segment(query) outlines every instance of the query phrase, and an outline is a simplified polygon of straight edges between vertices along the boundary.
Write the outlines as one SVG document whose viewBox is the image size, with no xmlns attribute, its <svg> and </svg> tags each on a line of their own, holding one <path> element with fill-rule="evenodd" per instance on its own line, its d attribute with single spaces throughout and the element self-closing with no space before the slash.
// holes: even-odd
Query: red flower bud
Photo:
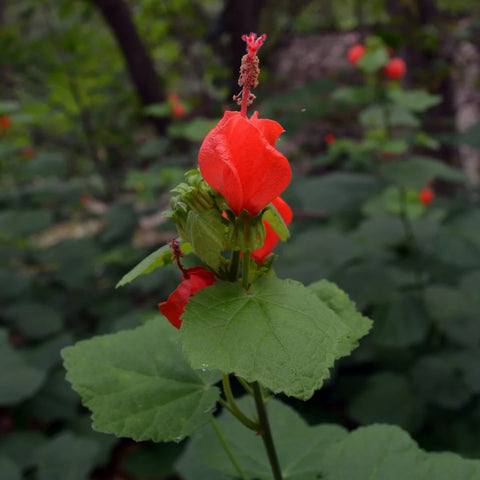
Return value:
<svg viewBox="0 0 480 480">
<path fill-rule="evenodd" d="M 386 76 L 393 80 L 397 80 L 401 78 L 405 75 L 407 68 L 404 60 L 398 57 L 394 57 L 389 60 L 389 62 L 385 65 L 383 70 Z"/>
<path fill-rule="evenodd" d="M 287 159 L 274 148 L 277 137 L 285 130 L 276 122 L 268 119 L 259 119 L 256 111 L 250 119 L 238 112 L 227 111 L 217 125 L 205 138 L 200 148 L 199 155 L 199 165 L 201 174 L 207 183 L 215 190 L 222 194 L 235 214 L 239 215 L 242 210 L 247 210 L 252 216 L 256 214 L 280 195 L 287 186 L 291 177 L 291 170 Z"/>
<path fill-rule="evenodd" d="M 182 323 L 181 317 L 190 297 L 203 288 L 212 285 L 216 280 L 215 276 L 211 272 L 206 270 L 202 267 L 198 266 L 185 270 L 180 284 L 175 291 L 171 293 L 167 301 L 162 302 L 158 304 L 159 309 L 172 325 L 179 329 Z"/>
<path fill-rule="evenodd" d="M 349 48 L 347 55 L 349 63 L 355 66 L 360 59 L 363 55 L 364 55 L 366 50 L 365 46 L 364 46 L 360 44 L 356 44 Z"/>
<path fill-rule="evenodd" d="M 426 206 L 427 206 L 433 201 L 435 196 L 434 192 L 431 188 L 427 187 L 422 189 L 419 193 L 419 199 L 422 204 Z"/>
<path fill-rule="evenodd" d="M 177 118 L 180 118 L 184 116 L 186 110 L 184 104 L 180 102 L 177 102 L 173 104 L 172 109 L 172 115 Z"/>
<path fill-rule="evenodd" d="M 272 252 L 279 240 L 279 236 L 265 220 L 264 222 L 266 233 L 263 246 L 251 252 L 251 257 L 255 259 L 260 265 L 266 257 Z M 272 202 L 275 207 L 287 226 L 290 224 L 293 214 L 288 204 L 279 197 L 278 197 Z"/>
<path fill-rule="evenodd" d="M 22 151 L 22 155 L 26 158 L 28 159 L 33 158 L 35 154 L 35 150 L 31 147 L 25 147 Z"/>
<path fill-rule="evenodd" d="M 325 134 L 324 140 L 327 145 L 331 145 L 331 144 L 335 143 L 336 139 L 336 136 L 332 133 L 329 133 Z"/>
<path fill-rule="evenodd" d="M 1 117 L 0 115 L 0 128 L 4 131 L 8 130 L 10 128 L 11 124 L 11 120 L 10 116 L 6 115 L 2 115 Z"/>
</svg>

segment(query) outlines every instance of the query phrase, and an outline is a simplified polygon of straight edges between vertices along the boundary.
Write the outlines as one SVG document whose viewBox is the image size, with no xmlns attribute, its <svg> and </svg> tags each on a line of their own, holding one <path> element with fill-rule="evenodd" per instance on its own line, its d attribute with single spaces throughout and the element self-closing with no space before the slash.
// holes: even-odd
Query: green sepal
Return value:
<svg viewBox="0 0 480 480">
<path fill-rule="evenodd" d="M 216 271 L 221 264 L 222 258 L 221 252 L 225 249 L 226 231 L 225 221 L 217 209 L 209 209 L 199 212 L 192 210 L 188 213 L 186 224 L 186 234 L 197 256 L 207 265 Z"/>
<path fill-rule="evenodd" d="M 145 258 L 125 275 L 122 278 L 117 284 L 115 288 L 123 286 L 129 283 L 139 276 L 145 274 L 152 272 L 156 268 L 165 266 L 173 263 L 172 254 L 170 246 L 166 244 L 155 251 Z M 186 255 L 193 252 L 193 248 L 188 242 L 180 243 L 180 250 Z"/>
<path fill-rule="evenodd" d="M 230 223 L 228 235 L 228 242 L 230 249 L 244 251 L 253 251 L 259 248 L 263 245 L 266 233 L 265 227 L 263 223 L 262 214 L 252 216 L 245 210 L 240 213 L 239 217 L 229 216 Z"/>
<path fill-rule="evenodd" d="M 271 202 L 268 207 L 263 210 L 262 220 L 268 222 L 272 229 L 276 232 L 279 237 L 281 241 L 285 241 L 289 238 L 290 234 L 287 226 L 275 206 Z"/>
</svg>

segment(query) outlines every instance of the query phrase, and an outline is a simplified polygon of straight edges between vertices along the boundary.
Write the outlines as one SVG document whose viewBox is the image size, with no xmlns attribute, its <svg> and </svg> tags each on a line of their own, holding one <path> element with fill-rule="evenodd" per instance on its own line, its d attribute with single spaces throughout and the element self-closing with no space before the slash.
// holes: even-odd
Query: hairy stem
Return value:
<svg viewBox="0 0 480 480">
<path fill-rule="evenodd" d="M 260 430 L 260 425 L 249 418 L 242 412 L 236 403 L 232 392 L 228 375 L 222 373 L 222 383 L 225 395 L 228 402 L 228 410 L 242 423 L 248 428 L 257 432 Z"/>
<path fill-rule="evenodd" d="M 275 480 L 283 480 L 281 471 L 271 432 L 264 400 L 262 389 L 258 382 L 253 382 L 252 386 L 260 427 L 260 434 L 264 443 L 272 470 L 273 476 Z"/>
</svg>

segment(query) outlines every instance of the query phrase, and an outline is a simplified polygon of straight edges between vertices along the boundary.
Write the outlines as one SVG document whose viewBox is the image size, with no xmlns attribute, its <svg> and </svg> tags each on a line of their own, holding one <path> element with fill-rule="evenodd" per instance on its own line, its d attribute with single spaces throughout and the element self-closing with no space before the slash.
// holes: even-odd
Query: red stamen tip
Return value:
<svg viewBox="0 0 480 480">
<path fill-rule="evenodd" d="M 253 57 L 256 53 L 258 50 L 263 44 L 266 39 L 266 34 L 262 34 L 257 38 L 256 34 L 252 32 L 248 35 L 243 35 L 241 39 L 247 43 L 247 50 L 249 57 Z"/>
</svg>

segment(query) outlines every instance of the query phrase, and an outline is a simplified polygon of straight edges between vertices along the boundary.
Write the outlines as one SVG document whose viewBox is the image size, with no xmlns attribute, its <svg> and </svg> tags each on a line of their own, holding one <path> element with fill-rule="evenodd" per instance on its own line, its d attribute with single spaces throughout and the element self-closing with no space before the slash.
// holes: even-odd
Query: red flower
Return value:
<svg viewBox="0 0 480 480">
<path fill-rule="evenodd" d="M 237 216 L 245 209 L 253 216 L 280 195 L 287 186 L 291 177 L 291 170 L 287 159 L 274 148 L 277 137 L 285 130 L 276 122 L 268 119 L 259 119 L 256 111 L 249 120 L 239 112 L 227 111 L 217 125 L 205 138 L 200 148 L 199 155 L 199 164 L 201 173 L 206 182 L 214 189 L 223 195 Z"/>
<path fill-rule="evenodd" d="M 279 240 L 279 236 L 265 220 L 264 223 L 266 230 L 266 234 L 263 246 L 250 253 L 252 257 L 260 264 L 272 252 Z M 288 204 L 279 197 L 278 197 L 272 202 L 287 226 L 290 224 L 293 216 L 292 212 Z"/>
<path fill-rule="evenodd" d="M 28 159 L 33 158 L 35 154 L 35 150 L 31 147 L 25 147 L 22 151 L 22 155 L 26 158 Z"/>
<path fill-rule="evenodd" d="M 0 128 L 4 131 L 8 130 L 10 128 L 11 124 L 11 120 L 10 116 L 6 115 L 2 115 L 1 117 L 0 115 Z"/>
<path fill-rule="evenodd" d="M 356 44 L 349 48 L 347 55 L 349 63 L 353 64 L 351 65 L 356 65 L 360 58 L 364 55 L 366 50 L 365 46 L 364 46 L 360 44 Z"/>
<path fill-rule="evenodd" d="M 383 70 L 386 76 L 393 80 L 397 80 L 401 78 L 405 75 L 407 68 L 404 60 L 398 57 L 394 57 L 389 60 L 389 62 L 385 65 Z"/>
<path fill-rule="evenodd" d="M 336 139 L 336 136 L 332 133 L 329 133 L 325 134 L 324 140 L 327 145 L 331 145 L 331 144 L 335 143 Z"/>
<path fill-rule="evenodd" d="M 172 115 L 177 118 L 180 118 L 184 116 L 186 110 L 184 104 L 180 102 L 177 102 L 173 104 L 172 109 Z"/>
<path fill-rule="evenodd" d="M 198 266 L 185 270 L 180 284 L 175 291 L 171 293 L 167 301 L 162 302 L 158 304 L 159 309 L 172 325 L 179 329 L 182 323 L 181 316 L 183 314 L 185 306 L 188 304 L 188 299 L 201 289 L 211 285 L 216 281 L 215 276 L 210 272 L 206 270 L 202 267 Z"/>
<path fill-rule="evenodd" d="M 433 200 L 435 196 L 434 191 L 430 188 L 428 187 L 424 187 L 419 193 L 419 199 L 422 204 L 426 206 L 428 206 Z"/>
</svg>

